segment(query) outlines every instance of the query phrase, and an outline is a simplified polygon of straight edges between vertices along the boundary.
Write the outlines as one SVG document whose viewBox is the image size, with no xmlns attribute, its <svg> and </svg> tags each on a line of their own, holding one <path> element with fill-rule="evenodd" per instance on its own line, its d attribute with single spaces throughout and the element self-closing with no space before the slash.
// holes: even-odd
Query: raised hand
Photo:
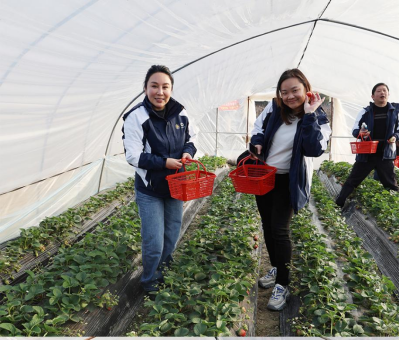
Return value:
<svg viewBox="0 0 400 341">
<path fill-rule="evenodd" d="M 320 97 L 319 93 L 317 93 L 307 92 L 307 99 L 304 103 L 304 110 L 306 114 L 309 113 L 315 112 L 318 107 L 322 104 L 325 99 Z"/>
</svg>

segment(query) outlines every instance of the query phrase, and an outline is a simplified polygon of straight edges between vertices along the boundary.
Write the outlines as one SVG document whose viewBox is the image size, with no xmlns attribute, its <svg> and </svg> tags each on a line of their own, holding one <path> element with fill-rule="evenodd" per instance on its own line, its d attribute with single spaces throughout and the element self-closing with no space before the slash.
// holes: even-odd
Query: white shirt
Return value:
<svg viewBox="0 0 400 341">
<path fill-rule="evenodd" d="M 277 174 L 284 174 L 289 173 L 290 165 L 295 134 L 297 129 L 297 125 L 299 120 L 296 116 L 289 126 L 284 123 L 279 127 L 274 136 L 272 140 L 272 143 L 266 163 L 269 165 L 277 168 Z"/>
</svg>

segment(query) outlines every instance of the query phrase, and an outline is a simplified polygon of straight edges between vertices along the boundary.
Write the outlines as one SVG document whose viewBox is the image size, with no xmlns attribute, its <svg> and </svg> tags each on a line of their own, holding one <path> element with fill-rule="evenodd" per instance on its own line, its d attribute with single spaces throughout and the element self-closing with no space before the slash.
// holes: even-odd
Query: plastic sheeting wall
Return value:
<svg viewBox="0 0 400 341">
<path fill-rule="evenodd" d="M 382 81 L 391 87 L 391 101 L 398 101 L 398 0 L 390 0 L 377 4 L 375 0 L 224 0 L 220 1 L 206 0 L 199 2 L 176 0 L 165 1 L 85 0 L 78 1 L 60 0 L 56 2 L 49 0 L 1 0 L 0 8 L 0 200 L 11 204 L 0 205 L 1 226 L 0 230 L 25 228 L 47 215 L 56 214 L 73 202 L 83 200 L 96 189 L 103 188 L 131 175 L 132 169 L 123 164 L 120 115 L 131 100 L 141 93 L 145 72 L 153 63 L 163 63 L 175 71 L 175 86 L 173 96 L 184 104 L 191 119 L 200 118 L 224 103 L 273 89 L 283 70 L 298 66 L 306 74 L 314 88 L 326 94 L 352 104 L 365 105 L 369 102 L 371 86 Z M 85 172 L 86 167 L 98 165 L 103 171 L 90 173 L 91 179 L 84 178 L 89 187 L 71 179 L 71 187 L 92 189 L 77 191 L 69 198 L 66 182 L 63 196 L 57 202 L 48 199 L 62 189 L 51 178 L 64 179 L 64 174 Z M 227 152 L 232 136 L 221 127 L 221 148 Z M 36 206 L 35 220 L 24 220 L 27 208 Z M 28 204 L 22 193 L 31 196 Z M 11 215 L 14 224 L 9 226 Z"/>
</svg>

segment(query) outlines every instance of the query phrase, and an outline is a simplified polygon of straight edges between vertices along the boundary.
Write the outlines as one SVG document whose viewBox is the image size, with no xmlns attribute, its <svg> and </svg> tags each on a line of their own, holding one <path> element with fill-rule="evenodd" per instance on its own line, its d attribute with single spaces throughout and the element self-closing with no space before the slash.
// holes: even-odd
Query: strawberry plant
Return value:
<svg viewBox="0 0 400 341">
<path fill-rule="evenodd" d="M 176 251 L 174 262 L 164 275 L 164 285 L 158 293 L 154 301 L 148 301 L 144 304 L 151 309 L 146 320 L 140 327 L 139 336 L 228 336 L 235 321 L 239 321 L 242 311 L 240 304 L 248 294 L 248 290 L 255 284 L 256 261 L 252 256 L 254 241 L 252 237 L 258 228 L 258 223 L 254 198 L 243 194 L 238 201 L 232 201 L 235 192 L 230 180 L 226 179 L 219 185 L 220 191 L 218 195 L 213 195 L 211 206 L 207 214 L 203 216 L 200 226 L 185 244 Z"/>
<path fill-rule="evenodd" d="M 300 308 L 300 316 L 292 320 L 293 331 L 299 336 L 345 337 L 358 336 L 393 336 L 398 334 L 398 306 L 393 297 L 395 287 L 387 277 L 378 275 L 379 271 L 374 260 L 362 247 L 362 240 L 356 236 L 353 230 L 346 225 L 336 205 L 318 178 L 314 175 L 312 190 L 312 194 L 317 206 L 319 219 L 332 240 L 333 250 L 327 248 L 324 237 L 311 222 L 311 213 L 304 209 L 293 219 L 292 228 L 293 239 L 296 240 L 293 259 L 291 267 L 293 280 L 292 289 L 293 294 L 300 295 L 304 306 Z M 345 276 L 339 275 L 338 267 L 343 270 Z"/>
<path fill-rule="evenodd" d="M 111 283 L 115 283 L 118 277 L 131 268 L 131 258 L 140 252 L 140 223 L 137 212 L 136 204 L 132 202 L 127 206 L 121 208 L 115 216 L 109 218 L 107 224 L 99 224 L 97 229 L 92 233 L 87 233 L 82 240 L 70 247 L 62 247 L 54 258 L 51 267 L 35 272 L 27 270 L 28 277 L 25 282 L 13 286 L 9 285 L 0 286 L 0 292 L 4 295 L 0 312 L 0 336 L 28 336 L 65 335 L 65 331 L 60 326 L 70 320 L 76 322 L 81 321 L 76 313 L 84 309 L 92 310 L 101 303 L 107 308 L 116 304 L 117 298 L 109 293 L 101 294 L 105 287 Z M 43 310 L 43 314 L 38 313 L 39 308 Z"/>
<path fill-rule="evenodd" d="M 315 198 L 319 214 L 322 219 L 323 225 L 335 242 L 336 251 L 342 264 L 343 270 L 346 274 L 344 277 L 351 292 L 353 297 L 353 301 L 363 308 L 365 312 L 359 319 L 365 334 L 375 336 L 392 336 L 398 334 L 398 306 L 393 299 L 393 295 L 395 291 L 395 286 L 387 277 L 379 275 L 379 271 L 375 262 L 371 255 L 366 252 L 362 247 L 362 240 L 356 236 L 353 230 L 346 225 L 343 218 L 341 218 L 340 213 L 327 191 L 318 178 L 314 177 L 312 189 L 312 193 Z"/>
<path fill-rule="evenodd" d="M 359 187 L 355 189 L 354 194 L 359 202 L 364 213 L 373 215 L 376 220 L 378 226 L 389 232 L 393 241 L 398 242 L 399 214 L 399 197 L 397 192 L 385 189 L 380 182 L 372 179 L 373 171 L 370 176 L 361 183 Z M 328 176 L 333 175 L 343 184 L 350 173 L 352 166 L 345 162 L 334 163 L 331 161 L 324 161 L 321 166 L 321 168 Z"/>
<path fill-rule="evenodd" d="M 131 177 L 128 181 L 122 184 L 117 184 L 116 188 L 104 194 L 100 194 L 89 199 L 82 205 L 76 208 L 70 208 L 59 216 L 47 217 L 36 226 L 21 230 L 20 237 L 7 243 L 6 248 L 0 251 L 0 271 L 3 277 L 10 276 L 15 271 L 20 271 L 19 261 L 25 256 L 30 253 L 37 257 L 39 253 L 43 253 L 50 244 L 57 243 L 67 246 L 69 245 L 69 239 L 74 237 L 86 220 L 90 220 L 92 215 L 113 201 L 118 200 L 124 204 L 126 195 L 132 195 L 134 190 L 134 181 Z"/>
</svg>

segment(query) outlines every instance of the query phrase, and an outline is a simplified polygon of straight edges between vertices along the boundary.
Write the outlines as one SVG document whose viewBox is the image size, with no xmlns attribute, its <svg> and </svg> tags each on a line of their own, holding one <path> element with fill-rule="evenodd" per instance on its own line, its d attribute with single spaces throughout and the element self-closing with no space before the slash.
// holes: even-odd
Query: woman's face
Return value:
<svg viewBox="0 0 400 341">
<path fill-rule="evenodd" d="M 282 82 L 280 92 L 282 99 L 283 103 L 289 107 L 294 113 L 301 112 L 303 109 L 304 103 L 306 99 L 306 90 L 303 84 L 299 80 L 298 78 L 294 77 L 293 78 L 289 78 Z"/>
<path fill-rule="evenodd" d="M 145 93 L 149 99 L 153 107 L 153 109 L 158 111 L 163 110 L 170 99 L 172 90 L 172 86 L 171 81 L 168 75 L 162 72 L 159 72 L 152 74 L 148 81 L 145 89 Z"/>
</svg>

